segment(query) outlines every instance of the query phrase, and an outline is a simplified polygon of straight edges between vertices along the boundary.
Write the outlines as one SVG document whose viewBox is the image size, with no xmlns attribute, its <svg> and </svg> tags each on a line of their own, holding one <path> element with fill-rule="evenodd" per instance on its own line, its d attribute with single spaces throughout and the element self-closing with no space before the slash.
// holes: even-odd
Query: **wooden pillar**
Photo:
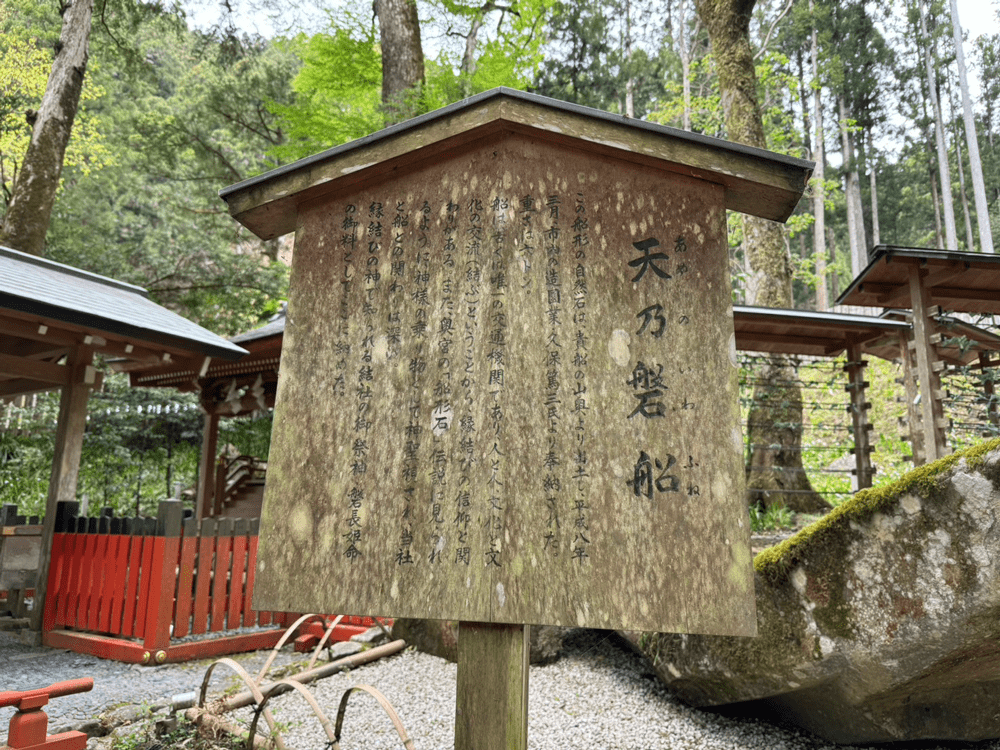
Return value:
<svg viewBox="0 0 1000 750">
<path fill-rule="evenodd" d="M 984 437 L 994 437 L 1000 423 L 1000 414 L 998 414 L 993 376 L 989 369 L 997 364 L 991 361 L 989 351 L 979 351 L 979 359 L 983 389 L 986 400 L 986 415 L 988 424 L 991 429 L 984 432 Z"/>
<path fill-rule="evenodd" d="M 937 360 L 935 348 L 931 341 L 930 318 L 939 312 L 939 308 L 930 305 L 929 294 L 923 283 L 922 269 L 916 264 L 909 267 L 909 281 L 913 321 L 913 328 L 920 397 L 919 407 L 924 448 L 924 460 L 931 462 L 947 454 L 944 429 L 945 425 L 941 403 L 941 388 L 940 373 L 944 365 Z"/>
<path fill-rule="evenodd" d="M 218 438 L 219 416 L 213 405 L 202 404 L 206 411 L 203 433 L 202 448 L 199 465 L 199 474 L 196 503 L 195 518 L 200 519 L 208 517 L 213 506 L 215 482 L 215 469 Z"/>
<path fill-rule="evenodd" d="M 492 624 L 462 621 L 459 626 L 455 742 L 455 750 L 527 750 L 527 722 L 529 625 Z"/>
<path fill-rule="evenodd" d="M 868 420 L 867 412 L 871 405 L 865 399 L 868 382 L 864 380 L 865 370 L 867 363 L 861 358 L 861 344 L 853 343 L 847 346 L 847 362 L 844 369 L 848 374 L 849 382 L 846 388 L 850 396 L 850 403 L 848 409 L 851 415 L 854 436 L 855 470 L 855 489 L 859 490 L 871 487 L 874 472 L 871 461 L 872 448 L 869 433 L 872 427 Z"/>
<path fill-rule="evenodd" d="M 899 342 L 903 371 L 902 383 L 904 387 L 906 403 L 909 437 L 911 446 L 913 466 L 918 466 L 925 463 L 923 448 L 923 439 L 920 424 L 919 399 L 919 388 L 916 377 L 915 344 L 911 335 L 904 333 L 899 333 Z"/>
<path fill-rule="evenodd" d="M 71 369 L 68 383 L 62 390 L 55 440 L 55 448 L 40 547 L 40 555 L 34 601 L 31 613 L 30 626 L 33 630 L 40 630 L 42 621 L 55 522 L 58 503 L 75 501 L 78 475 L 87 415 L 87 404 L 91 387 L 97 382 L 96 373 L 92 367 L 93 351 L 92 347 L 78 346 L 68 355 L 66 367 Z"/>
</svg>

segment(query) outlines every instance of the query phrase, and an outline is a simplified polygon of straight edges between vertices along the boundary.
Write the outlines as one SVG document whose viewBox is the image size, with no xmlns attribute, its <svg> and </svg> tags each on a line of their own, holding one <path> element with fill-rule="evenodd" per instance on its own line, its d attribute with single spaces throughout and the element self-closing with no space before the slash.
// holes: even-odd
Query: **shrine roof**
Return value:
<svg viewBox="0 0 1000 750">
<path fill-rule="evenodd" d="M 931 327 L 932 335 L 937 335 L 939 343 L 935 344 L 935 355 L 952 366 L 966 366 L 978 364 L 981 352 L 1000 352 L 1000 337 L 985 329 L 953 316 L 938 316 L 932 320 Z M 891 309 L 883 312 L 882 317 L 912 323 L 912 310 Z M 884 358 L 895 358 L 899 356 L 898 351 L 894 353 L 886 352 Z"/>
<path fill-rule="evenodd" d="M 915 266 L 921 270 L 930 305 L 937 305 L 947 311 L 973 313 L 1000 313 L 1000 255 L 959 252 L 881 245 L 876 247 L 869 263 L 837 300 L 838 304 L 891 308 L 910 307 L 909 270 Z"/>
<path fill-rule="evenodd" d="M 831 357 L 839 355 L 852 343 L 860 343 L 864 352 L 881 356 L 879 345 L 885 342 L 898 340 L 898 333 L 910 330 L 909 322 L 860 315 L 745 306 L 734 306 L 734 324 L 737 350 L 794 355 Z"/>
<path fill-rule="evenodd" d="M 227 202 L 231 215 L 264 240 L 295 231 L 298 204 L 369 179 L 449 158 L 472 144 L 481 144 L 484 138 L 511 133 L 526 134 L 563 147 L 661 169 L 718 184 L 725 188 L 725 208 L 783 222 L 793 211 L 811 175 L 814 163 L 756 148 L 506 88 L 496 88 L 222 189 L 219 195 Z"/>
<path fill-rule="evenodd" d="M 86 345 L 107 356 L 116 358 L 120 369 L 156 362 L 188 362 L 201 364 L 206 357 L 234 360 L 245 354 L 245 350 L 150 300 L 146 289 L 0 246 L 0 349 L 5 363 L 0 372 L 0 396 L 4 397 L 50 389 L 60 376 L 52 369 L 73 346 Z"/>
</svg>

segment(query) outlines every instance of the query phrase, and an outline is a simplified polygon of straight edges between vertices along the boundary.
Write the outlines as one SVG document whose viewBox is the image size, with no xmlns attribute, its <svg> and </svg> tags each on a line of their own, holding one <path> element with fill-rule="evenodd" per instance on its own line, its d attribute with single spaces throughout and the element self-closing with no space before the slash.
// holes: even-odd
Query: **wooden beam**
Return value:
<svg viewBox="0 0 1000 750">
<path fill-rule="evenodd" d="M 850 396 L 850 411 L 854 436 L 855 469 L 857 490 L 871 487 L 874 474 L 870 456 L 871 448 L 865 393 L 866 384 L 864 379 L 865 365 L 862 359 L 860 344 L 853 343 L 847 347 L 848 364 L 843 368 L 847 371 L 849 380 L 848 389 Z"/>
<path fill-rule="evenodd" d="M 36 591 L 31 616 L 31 627 L 35 630 L 41 629 L 57 506 L 60 501 L 74 501 L 87 414 L 87 404 L 91 387 L 87 381 L 93 379 L 93 348 L 77 347 L 70 355 L 66 368 L 73 374 L 63 388 L 56 432 L 54 457 L 44 520 Z"/>
<path fill-rule="evenodd" d="M 199 465 L 199 475 L 196 499 L 195 518 L 203 519 L 209 516 L 209 509 L 213 507 L 216 455 L 218 442 L 219 414 L 209 411 L 205 416 L 202 443 L 202 448 Z"/>
<path fill-rule="evenodd" d="M 0 376 L 19 378 L 24 378 L 51 384 L 57 386 L 62 386 L 68 383 L 71 372 L 69 368 L 63 365 L 0 353 Z"/>
<path fill-rule="evenodd" d="M 82 333 L 72 333 L 60 328 L 56 328 L 43 322 L 36 322 L 20 318 L 10 311 L 4 311 L 2 326 L 5 334 L 19 338 L 42 342 L 51 345 L 67 347 L 73 347 L 82 344 Z"/>
<path fill-rule="evenodd" d="M 826 351 L 830 346 L 835 346 L 841 349 L 845 346 L 842 339 L 816 336 L 805 336 L 792 333 L 768 333 L 753 331 L 742 331 L 737 329 L 735 333 L 737 345 L 741 350 L 754 350 L 753 345 L 756 342 L 771 344 L 780 344 L 789 345 L 796 344 L 810 346 Z"/>
<path fill-rule="evenodd" d="M 943 268 L 938 268 L 933 271 L 929 271 L 927 275 L 924 279 L 924 285 L 931 289 L 933 296 L 935 288 L 959 278 L 969 270 L 969 264 L 964 262 L 955 262 Z"/>
<path fill-rule="evenodd" d="M 50 383 L 24 379 L 14 379 L 10 380 L 0 381 L 0 397 L 5 399 L 20 396 L 46 392 L 58 389 L 60 386 Z"/>
<path fill-rule="evenodd" d="M 903 381 L 906 404 L 909 436 L 914 466 L 922 465 L 925 461 L 923 446 L 923 435 L 920 423 L 920 411 L 918 405 L 919 387 L 917 382 L 914 359 L 914 354 L 910 348 L 912 328 L 910 332 L 899 332 L 900 355 L 903 367 Z"/>
<path fill-rule="evenodd" d="M 942 300 L 958 300 L 1000 302 L 1000 289 L 975 289 L 956 287 L 936 287 L 930 290 L 930 297 L 935 304 L 940 304 Z"/>
<path fill-rule="evenodd" d="M 932 366 L 937 359 L 936 351 L 930 341 L 932 308 L 929 290 L 923 284 L 924 273 L 917 266 L 911 265 L 909 269 L 909 280 L 911 299 L 913 306 L 913 332 L 916 345 L 916 367 L 920 393 L 920 412 L 925 458 L 929 463 L 947 454 L 943 430 L 938 427 L 942 414 L 941 402 L 935 397 L 935 393 L 941 390 L 940 375 Z"/>
</svg>

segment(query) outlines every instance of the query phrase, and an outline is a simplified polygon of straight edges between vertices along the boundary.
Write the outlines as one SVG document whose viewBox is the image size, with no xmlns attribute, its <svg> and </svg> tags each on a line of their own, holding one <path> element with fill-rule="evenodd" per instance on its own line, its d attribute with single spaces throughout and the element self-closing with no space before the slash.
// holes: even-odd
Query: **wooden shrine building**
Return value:
<svg viewBox="0 0 1000 750">
<path fill-rule="evenodd" d="M 872 260 L 837 300 L 837 304 L 912 309 L 912 338 L 902 356 L 909 388 L 914 395 L 909 402 L 918 401 L 918 407 L 911 410 L 910 424 L 915 464 L 932 461 L 947 454 L 945 435 L 947 424 L 943 414 L 941 376 L 947 365 L 943 350 L 951 337 L 936 328 L 935 321 L 945 312 L 977 314 L 1000 314 L 1000 256 L 882 245 L 875 248 Z M 980 361 L 980 366 L 990 366 L 992 362 L 987 353 Z"/>
<path fill-rule="evenodd" d="M 0 246 L 0 399 L 7 400 L 28 394 L 59 389 L 62 393 L 55 439 L 55 456 L 44 520 L 32 624 L 37 629 L 43 606 L 48 561 L 57 502 L 74 500 L 90 390 L 102 387 L 102 362 L 120 371 L 162 364 L 179 365 L 203 373 L 216 359 L 233 360 L 245 354 L 245 350 L 153 302 L 142 288 Z"/>
</svg>

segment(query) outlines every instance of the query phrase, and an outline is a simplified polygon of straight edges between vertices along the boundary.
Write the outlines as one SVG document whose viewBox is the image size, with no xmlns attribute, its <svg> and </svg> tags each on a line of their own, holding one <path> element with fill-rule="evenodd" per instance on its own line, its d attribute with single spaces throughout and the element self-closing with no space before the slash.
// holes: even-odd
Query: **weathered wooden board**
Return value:
<svg viewBox="0 0 1000 750">
<path fill-rule="evenodd" d="M 507 134 L 493 143 L 301 205 L 263 517 L 255 601 L 256 608 L 504 622 L 749 635 L 755 632 L 752 571 L 746 515 L 723 188 L 711 183 L 575 150 L 525 135 Z"/>
</svg>

